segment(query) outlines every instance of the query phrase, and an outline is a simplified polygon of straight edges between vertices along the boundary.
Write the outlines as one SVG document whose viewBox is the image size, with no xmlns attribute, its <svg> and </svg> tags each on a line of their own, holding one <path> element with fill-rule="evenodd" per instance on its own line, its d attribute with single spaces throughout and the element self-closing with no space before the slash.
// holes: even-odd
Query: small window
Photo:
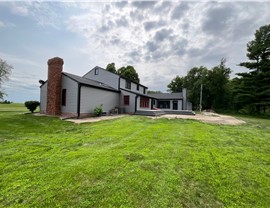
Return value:
<svg viewBox="0 0 270 208">
<path fill-rule="evenodd" d="M 125 86 L 126 89 L 131 89 L 131 81 L 127 80 L 126 79 Z"/>
<path fill-rule="evenodd" d="M 62 105 L 65 106 L 66 106 L 66 89 L 62 89 Z"/>
<path fill-rule="evenodd" d="M 95 75 L 98 75 L 99 73 L 99 69 L 97 67 L 95 70 Z"/>
<path fill-rule="evenodd" d="M 143 90 L 143 94 L 146 94 L 146 88 L 144 86 Z"/>
<path fill-rule="evenodd" d="M 139 84 L 137 84 L 137 91 L 139 91 Z"/>
<path fill-rule="evenodd" d="M 124 105 L 129 105 L 129 95 L 125 95 L 124 98 Z"/>
</svg>

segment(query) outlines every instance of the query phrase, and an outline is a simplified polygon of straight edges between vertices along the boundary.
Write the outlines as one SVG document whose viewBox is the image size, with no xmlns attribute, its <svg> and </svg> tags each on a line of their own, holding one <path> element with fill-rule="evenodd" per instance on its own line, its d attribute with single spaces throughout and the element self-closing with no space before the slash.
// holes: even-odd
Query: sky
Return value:
<svg viewBox="0 0 270 208">
<path fill-rule="evenodd" d="M 47 80 L 47 60 L 57 56 L 64 59 L 63 71 L 82 76 L 96 66 L 106 68 L 107 64 L 114 62 L 117 69 L 123 66 L 132 65 L 137 70 L 142 84 L 147 86 L 149 90 L 158 90 L 166 93 L 167 86 L 175 76 L 185 76 L 192 67 L 206 66 L 210 69 L 219 64 L 222 57 L 227 60 L 226 64 L 233 71 L 230 77 L 234 78 L 236 73 L 248 71 L 237 64 L 246 60 L 246 46 L 249 41 L 253 40 L 255 31 L 262 26 L 270 23 L 270 1 L 239 1 L 235 2 L 229 1 L 82 1 L 0 1 L 0 58 L 6 61 L 13 66 L 12 74 L 9 81 L 4 83 L 3 89 L 9 95 L 3 98 L 15 102 L 24 102 L 28 100 L 39 100 L 40 93 L 39 80 Z"/>
</svg>

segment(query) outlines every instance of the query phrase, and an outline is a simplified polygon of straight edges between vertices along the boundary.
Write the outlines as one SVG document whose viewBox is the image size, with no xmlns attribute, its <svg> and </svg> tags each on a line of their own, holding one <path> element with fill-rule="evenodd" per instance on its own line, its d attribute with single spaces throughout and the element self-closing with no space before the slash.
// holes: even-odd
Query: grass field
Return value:
<svg viewBox="0 0 270 208">
<path fill-rule="evenodd" d="M 0 207 L 155 207 L 159 208 L 164 207 L 270 207 L 270 120 L 251 118 L 244 118 L 247 124 L 239 126 L 231 126 L 207 124 L 191 120 L 183 120 L 151 119 L 146 117 L 132 116 L 124 117 L 119 119 L 78 125 L 50 117 L 40 117 L 22 113 L 27 111 L 19 105 L 0 105 Z"/>
</svg>

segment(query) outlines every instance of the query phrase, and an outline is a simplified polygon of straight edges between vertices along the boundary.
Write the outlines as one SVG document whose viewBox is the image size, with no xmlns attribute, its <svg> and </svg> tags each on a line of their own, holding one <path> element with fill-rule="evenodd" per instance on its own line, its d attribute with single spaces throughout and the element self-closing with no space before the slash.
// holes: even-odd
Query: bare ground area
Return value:
<svg viewBox="0 0 270 208">
<path fill-rule="evenodd" d="M 107 116 L 93 117 L 78 119 L 68 119 L 65 121 L 70 121 L 78 124 L 83 123 L 87 123 L 96 122 L 104 120 L 110 120 L 120 118 L 125 116 L 127 115 L 115 115 L 111 116 Z"/>
<path fill-rule="evenodd" d="M 197 120 L 208 123 L 222 124 L 227 125 L 238 125 L 246 123 L 245 121 L 237 119 L 231 116 L 224 115 L 215 113 L 203 112 L 202 114 L 190 115 L 177 115 L 169 114 L 158 117 L 152 117 L 155 119 L 161 118 L 176 119 L 178 118 L 183 119 L 192 119 Z"/>
<path fill-rule="evenodd" d="M 157 119 L 163 118 L 174 119 L 192 119 L 197 120 L 208 123 L 212 123 L 228 125 L 238 125 L 243 124 L 246 122 L 235 118 L 231 116 L 223 115 L 215 113 L 211 113 L 205 112 L 201 114 L 191 115 L 183 115 L 169 114 L 156 117 L 152 117 L 150 118 Z M 111 116 L 107 116 L 95 117 L 79 119 L 67 119 L 67 121 L 70 121 L 79 124 L 81 123 L 96 122 L 104 120 L 110 120 L 120 118 L 129 115 L 115 115 Z"/>
</svg>

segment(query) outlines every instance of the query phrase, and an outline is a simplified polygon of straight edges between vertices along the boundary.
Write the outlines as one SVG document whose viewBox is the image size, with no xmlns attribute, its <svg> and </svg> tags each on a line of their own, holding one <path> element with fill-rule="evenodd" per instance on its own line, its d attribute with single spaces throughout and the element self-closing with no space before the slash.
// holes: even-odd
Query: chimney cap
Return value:
<svg viewBox="0 0 270 208">
<path fill-rule="evenodd" d="M 63 65 L 64 63 L 63 59 L 59 57 L 56 57 L 49 59 L 47 63 L 49 65 L 53 64 L 54 65 Z"/>
</svg>

